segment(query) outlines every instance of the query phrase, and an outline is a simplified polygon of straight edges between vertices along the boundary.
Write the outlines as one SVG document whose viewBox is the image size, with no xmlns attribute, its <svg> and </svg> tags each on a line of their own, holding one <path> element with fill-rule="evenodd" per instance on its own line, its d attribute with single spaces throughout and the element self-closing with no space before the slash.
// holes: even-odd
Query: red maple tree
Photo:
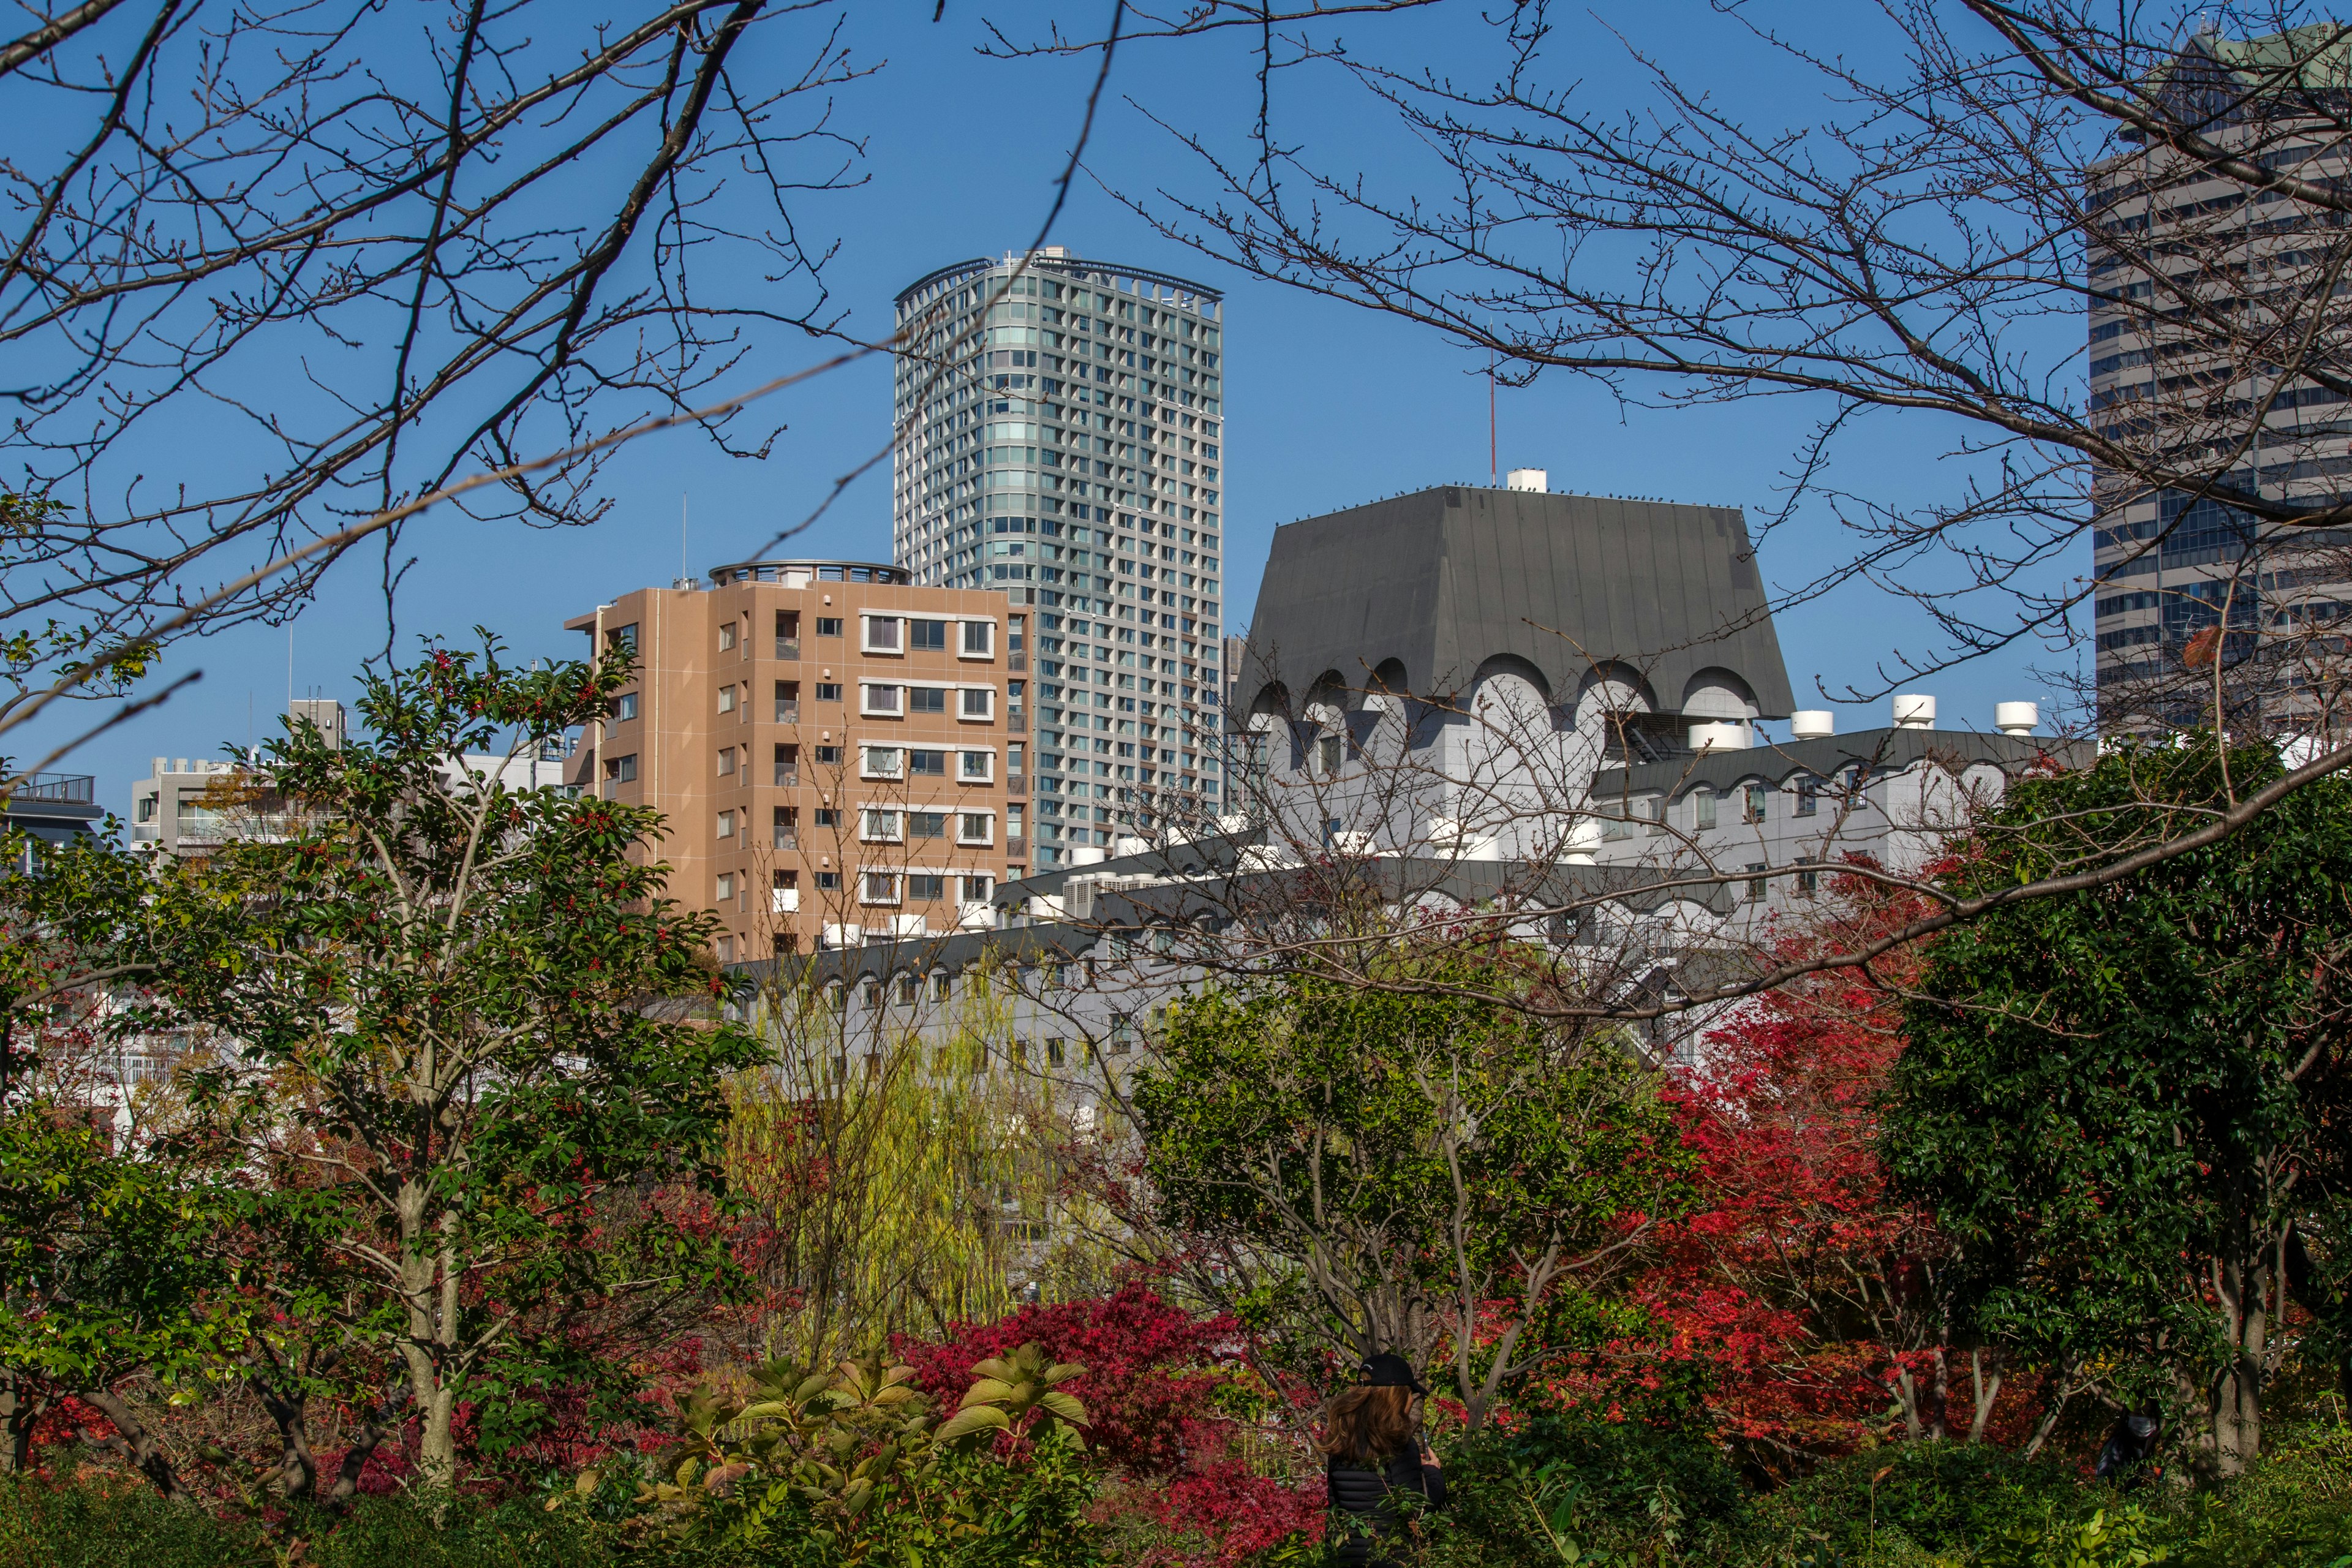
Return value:
<svg viewBox="0 0 2352 1568">
<path fill-rule="evenodd" d="M 1897 1002 L 1919 966 L 1918 952 L 1899 949 L 1866 969 L 1828 969 L 1750 1003 L 1707 1036 L 1696 1063 L 1678 1071 L 1673 1089 L 1685 1140 L 1701 1157 L 1702 1200 L 1690 1216 L 1669 1226 L 1633 1292 L 1658 1330 L 1639 1351 L 1705 1367 L 1707 1409 L 1718 1431 L 1769 1469 L 1800 1468 L 1878 1437 L 2005 1436 L 1998 1353 L 1955 1345 L 1941 1279 L 1950 1249 L 1926 1213 L 1890 1195 L 1877 1152 L 1879 1098 L 1903 1046 Z M 1851 877 L 1839 879 L 1804 929 L 1782 931 L 1775 955 L 1791 961 L 1854 948 L 1922 911 L 1917 901 Z"/>
</svg>

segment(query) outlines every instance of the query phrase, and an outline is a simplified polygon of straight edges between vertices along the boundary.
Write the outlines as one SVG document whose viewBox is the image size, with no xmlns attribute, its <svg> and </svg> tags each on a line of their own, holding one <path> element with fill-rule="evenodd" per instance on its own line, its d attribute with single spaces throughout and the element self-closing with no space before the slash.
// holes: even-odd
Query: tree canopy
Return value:
<svg viewBox="0 0 2352 1568">
<path fill-rule="evenodd" d="M 1425 1365 L 1444 1348 L 1474 1426 L 1528 1363 L 1541 1315 L 1602 1274 L 1651 1220 L 1682 1203 L 1686 1163 L 1652 1073 L 1616 1037 L 1559 1029 L 1496 999 L 1493 974 L 1468 974 L 1459 955 L 1417 958 L 1401 941 L 1393 990 L 1349 987 L 1303 976 L 1212 988 L 1171 1009 L 1154 1066 L 1138 1076 L 1133 1101 L 1145 1143 L 1144 1169 L 1168 1224 L 1259 1258 L 1265 1289 L 1291 1294 L 1323 1325 L 1323 1351 L 1354 1359 L 1395 1350 Z"/>
<path fill-rule="evenodd" d="M 2330 778 L 2284 798 L 2233 836 L 2114 886 L 2006 906 L 1947 933 L 1935 944 L 1907 1016 L 1912 1041 L 1897 1065 L 1883 1137 L 1896 1184 L 1929 1205 L 1959 1250 L 1962 1304 L 1985 1331 L 2056 1360 L 2112 1359 L 2159 1370 L 2165 1386 L 2118 1391 L 2202 1408 L 2218 1467 L 2241 1469 L 2258 1450 L 2263 1384 L 2279 1360 L 2291 1300 L 2340 1326 L 2347 1255 L 2347 959 L 2352 959 L 2352 786 Z M 2025 880 L 2099 854 L 2143 812 L 2152 779 L 2184 819 L 2217 811 L 2231 773 L 2242 791 L 2278 774 L 2268 752 L 2201 744 L 2169 752 L 2121 751 L 2082 773 L 2020 784 L 1948 879 L 1963 893 Z"/>
</svg>

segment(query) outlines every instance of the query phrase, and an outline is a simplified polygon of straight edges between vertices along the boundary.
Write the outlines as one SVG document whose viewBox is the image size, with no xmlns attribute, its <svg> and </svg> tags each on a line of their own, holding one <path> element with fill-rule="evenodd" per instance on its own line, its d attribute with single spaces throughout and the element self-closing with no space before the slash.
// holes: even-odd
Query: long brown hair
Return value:
<svg viewBox="0 0 2352 1568">
<path fill-rule="evenodd" d="M 1334 1394 L 1326 1405 L 1324 1433 L 1315 1445 L 1319 1452 L 1335 1458 L 1360 1465 L 1374 1465 L 1412 1446 L 1414 1427 L 1412 1390 L 1398 1386 L 1352 1385 Z"/>
</svg>

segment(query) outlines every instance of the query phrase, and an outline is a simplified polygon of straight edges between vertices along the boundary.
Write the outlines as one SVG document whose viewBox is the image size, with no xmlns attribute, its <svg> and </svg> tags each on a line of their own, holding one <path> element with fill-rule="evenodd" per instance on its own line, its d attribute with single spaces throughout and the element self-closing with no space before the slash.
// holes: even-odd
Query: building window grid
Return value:
<svg viewBox="0 0 2352 1568">
<path fill-rule="evenodd" d="M 1199 486 L 1200 477 L 1184 470 L 1222 461 L 1221 307 L 1213 296 L 1186 292 L 1170 282 L 1106 269 L 1087 284 L 1075 284 L 1059 268 L 1025 280 L 1041 289 L 1030 308 L 1040 315 L 1018 318 L 1020 332 L 1058 331 L 1073 341 L 1100 346 L 1102 334 L 1042 314 L 1047 309 L 1121 329 L 1120 361 L 1107 375 L 1157 371 L 1160 385 L 1153 387 L 1090 379 L 1084 394 L 1065 363 L 1060 378 L 1045 378 L 1037 365 L 989 364 L 987 377 L 950 389 L 919 410 L 908 401 L 917 382 L 901 372 L 901 413 L 917 433 L 914 444 L 919 454 L 983 452 L 981 468 L 1019 478 L 1021 464 L 1037 468 L 1029 440 L 1069 449 L 1081 444 L 1077 433 L 1083 428 L 1090 458 L 1127 458 L 1146 481 L 1127 494 L 1097 493 L 1089 501 L 1117 500 L 1117 509 L 1053 503 L 1059 517 L 1045 516 L 1036 499 L 998 500 L 984 490 L 1017 488 L 965 482 L 951 499 L 945 492 L 949 477 L 935 461 L 919 472 L 900 469 L 901 556 L 918 565 L 919 580 L 955 584 L 958 570 L 970 571 L 969 584 L 980 581 L 979 542 L 1012 526 L 1040 552 L 1028 559 L 1042 563 L 1048 540 L 1071 537 L 1072 524 L 1085 531 L 1088 567 L 1108 569 L 1108 546 L 1117 541 L 1131 577 L 1139 531 L 1144 535 L 1146 563 L 1153 562 L 1153 535 L 1194 546 L 1196 581 L 1182 584 L 1202 594 L 1215 593 L 1217 494 Z M 929 316 L 944 342 L 1007 275 L 1000 269 L 962 275 L 902 302 L 902 321 Z M 1108 633 L 1110 602 L 1057 605 L 1090 630 Z M 1183 782 L 1213 809 L 1219 773 L 1213 760 Z M 1204 710 L 1215 705 L 1214 676 L 1210 674 L 1188 703 Z M 1160 363 L 1128 370 L 1125 356 L 1149 348 Z M 1213 646 L 1213 619 L 1206 628 L 1185 623 L 1181 630 Z M 1058 773 L 1059 749 L 1040 757 L 1040 773 Z M 990 344 L 991 356 L 1034 354 L 1034 349 Z M 1164 572 L 1176 550 L 1161 544 L 1158 560 Z M 1119 618 L 1135 622 L 1139 606 L 1120 605 Z M 1086 587 L 1107 595 L 1111 581 L 1105 576 Z M 1083 304 L 1062 294 L 1073 286 L 1087 297 Z M 1120 477 L 1105 472 L 1089 478 L 1134 479 L 1133 471 Z M 1176 631 L 1178 616 L 1166 616 L 1164 630 Z M 1049 724 L 1064 717 L 1057 710 L 1043 716 Z M 1020 576 L 1034 581 L 1034 570 L 1024 564 Z M 1066 342 L 1060 345 L 1066 363 L 1075 355 Z M 1181 608 L 1206 614 L 1197 601 Z M 1022 447 L 1003 447 L 1004 439 L 1020 439 Z M 985 428 L 1017 423 L 1021 429 Z M 988 329 L 1002 333 L 1010 322 Z"/>
</svg>

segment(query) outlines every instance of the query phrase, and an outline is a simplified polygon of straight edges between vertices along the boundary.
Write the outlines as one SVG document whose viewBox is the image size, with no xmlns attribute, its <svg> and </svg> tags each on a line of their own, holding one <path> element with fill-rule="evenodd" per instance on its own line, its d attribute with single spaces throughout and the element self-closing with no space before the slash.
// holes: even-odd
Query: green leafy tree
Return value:
<svg viewBox="0 0 2352 1568">
<path fill-rule="evenodd" d="M 2286 1345 L 2282 1333 L 2293 1293 L 2340 1325 L 2347 1249 L 2347 1014 L 2352 984 L 2352 784 L 2330 778 L 2289 795 L 2233 836 L 2116 884 L 2003 907 L 1938 939 L 1909 1009 L 1910 1043 L 1897 1065 L 1882 1136 L 1893 1180 L 1931 1207 L 1960 1250 L 1963 1304 L 1985 1331 L 2063 1363 L 2116 1366 L 2125 1394 L 2137 1367 L 2210 1422 L 2210 1460 L 2228 1474 L 2250 1465 L 2260 1445 L 2264 1383 Z M 2251 748 L 2221 754 L 2210 742 L 2175 751 L 2121 751 L 2083 773 L 2019 784 L 1947 881 L 1962 897 L 2050 875 L 2127 847 L 2153 799 L 2183 818 L 2206 816 L 2279 774 L 2275 758 Z"/>
<path fill-rule="evenodd" d="M 452 1419 L 460 1398 L 486 1405 L 485 1426 L 513 1417 L 550 1382 L 590 1376 L 615 1358 L 582 1353 L 584 1331 L 613 1344 L 687 1298 L 738 1279 L 719 1219 L 727 1077 L 759 1058 L 759 1042 L 724 1016 L 709 914 L 683 912 L 664 898 L 655 812 L 556 789 L 518 791 L 460 761 L 466 754 L 521 756 L 604 714 L 626 659 L 519 670 L 488 639 L 478 653 L 435 647 L 414 667 L 367 679 L 358 707 L 368 735 L 338 748 L 306 723 L 268 747 L 262 767 L 286 806 L 286 831 L 163 869 L 158 900 L 180 920 L 169 948 L 143 955 L 155 968 L 144 1026 L 202 1025 L 237 1042 L 192 1084 L 195 1104 L 262 1169 L 277 1173 L 248 1215 L 264 1289 L 339 1349 L 399 1364 L 422 1429 L 421 1463 L 429 1480 L 446 1485 L 457 1462 Z M 306 1386 L 297 1374 L 279 1384 L 291 1400 Z"/>
<path fill-rule="evenodd" d="M 157 917 L 146 867 L 106 837 L 56 845 L 12 833 L 0 846 L 0 1465 L 13 1471 L 28 1461 L 34 1426 L 68 1394 L 105 1412 L 116 1429 L 114 1444 L 167 1495 L 184 1490 L 156 1438 L 116 1386 L 137 1373 L 185 1388 L 203 1384 L 239 1330 L 212 1293 L 225 1279 L 213 1242 L 219 1233 L 221 1189 L 193 1146 L 158 1143 L 127 1089 L 108 1028 L 110 994 L 143 969 L 121 955 L 126 934 Z"/>
<path fill-rule="evenodd" d="M 1258 1297 L 1234 1303 L 1261 1321 L 1286 1298 L 1302 1313 L 1318 1352 L 1352 1361 L 1391 1350 L 1426 1365 L 1445 1347 L 1450 1378 L 1475 1427 L 1545 1348 L 1547 1321 L 1602 1282 L 1652 1223 L 1685 1203 L 1687 1164 L 1652 1074 L 1615 1037 L 1565 1030 L 1507 1004 L 1517 990 L 1508 949 L 1485 958 L 1397 952 L 1382 966 L 1394 989 L 1290 977 L 1211 990 L 1171 1009 L 1152 1065 L 1138 1074 L 1131 1101 L 1144 1143 L 1143 1171 L 1160 1222 L 1222 1252 L 1228 1266 L 1247 1258 L 1270 1266 L 1245 1273 Z"/>
<path fill-rule="evenodd" d="M 10 1373 L 12 1460 L 23 1464 L 32 1424 L 62 1395 L 70 1394 L 102 1412 L 115 1428 L 111 1445 L 167 1497 L 187 1495 L 157 1433 L 115 1384 L 136 1373 L 152 1378 L 165 1389 L 202 1393 L 245 1338 L 242 1304 L 228 1285 L 228 1270 L 214 1241 L 224 1214 L 216 1185 L 189 1179 L 184 1163 L 114 1152 L 102 1132 L 52 1102 L 18 1107 L 0 1121 L 0 1359 Z"/>
</svg>

